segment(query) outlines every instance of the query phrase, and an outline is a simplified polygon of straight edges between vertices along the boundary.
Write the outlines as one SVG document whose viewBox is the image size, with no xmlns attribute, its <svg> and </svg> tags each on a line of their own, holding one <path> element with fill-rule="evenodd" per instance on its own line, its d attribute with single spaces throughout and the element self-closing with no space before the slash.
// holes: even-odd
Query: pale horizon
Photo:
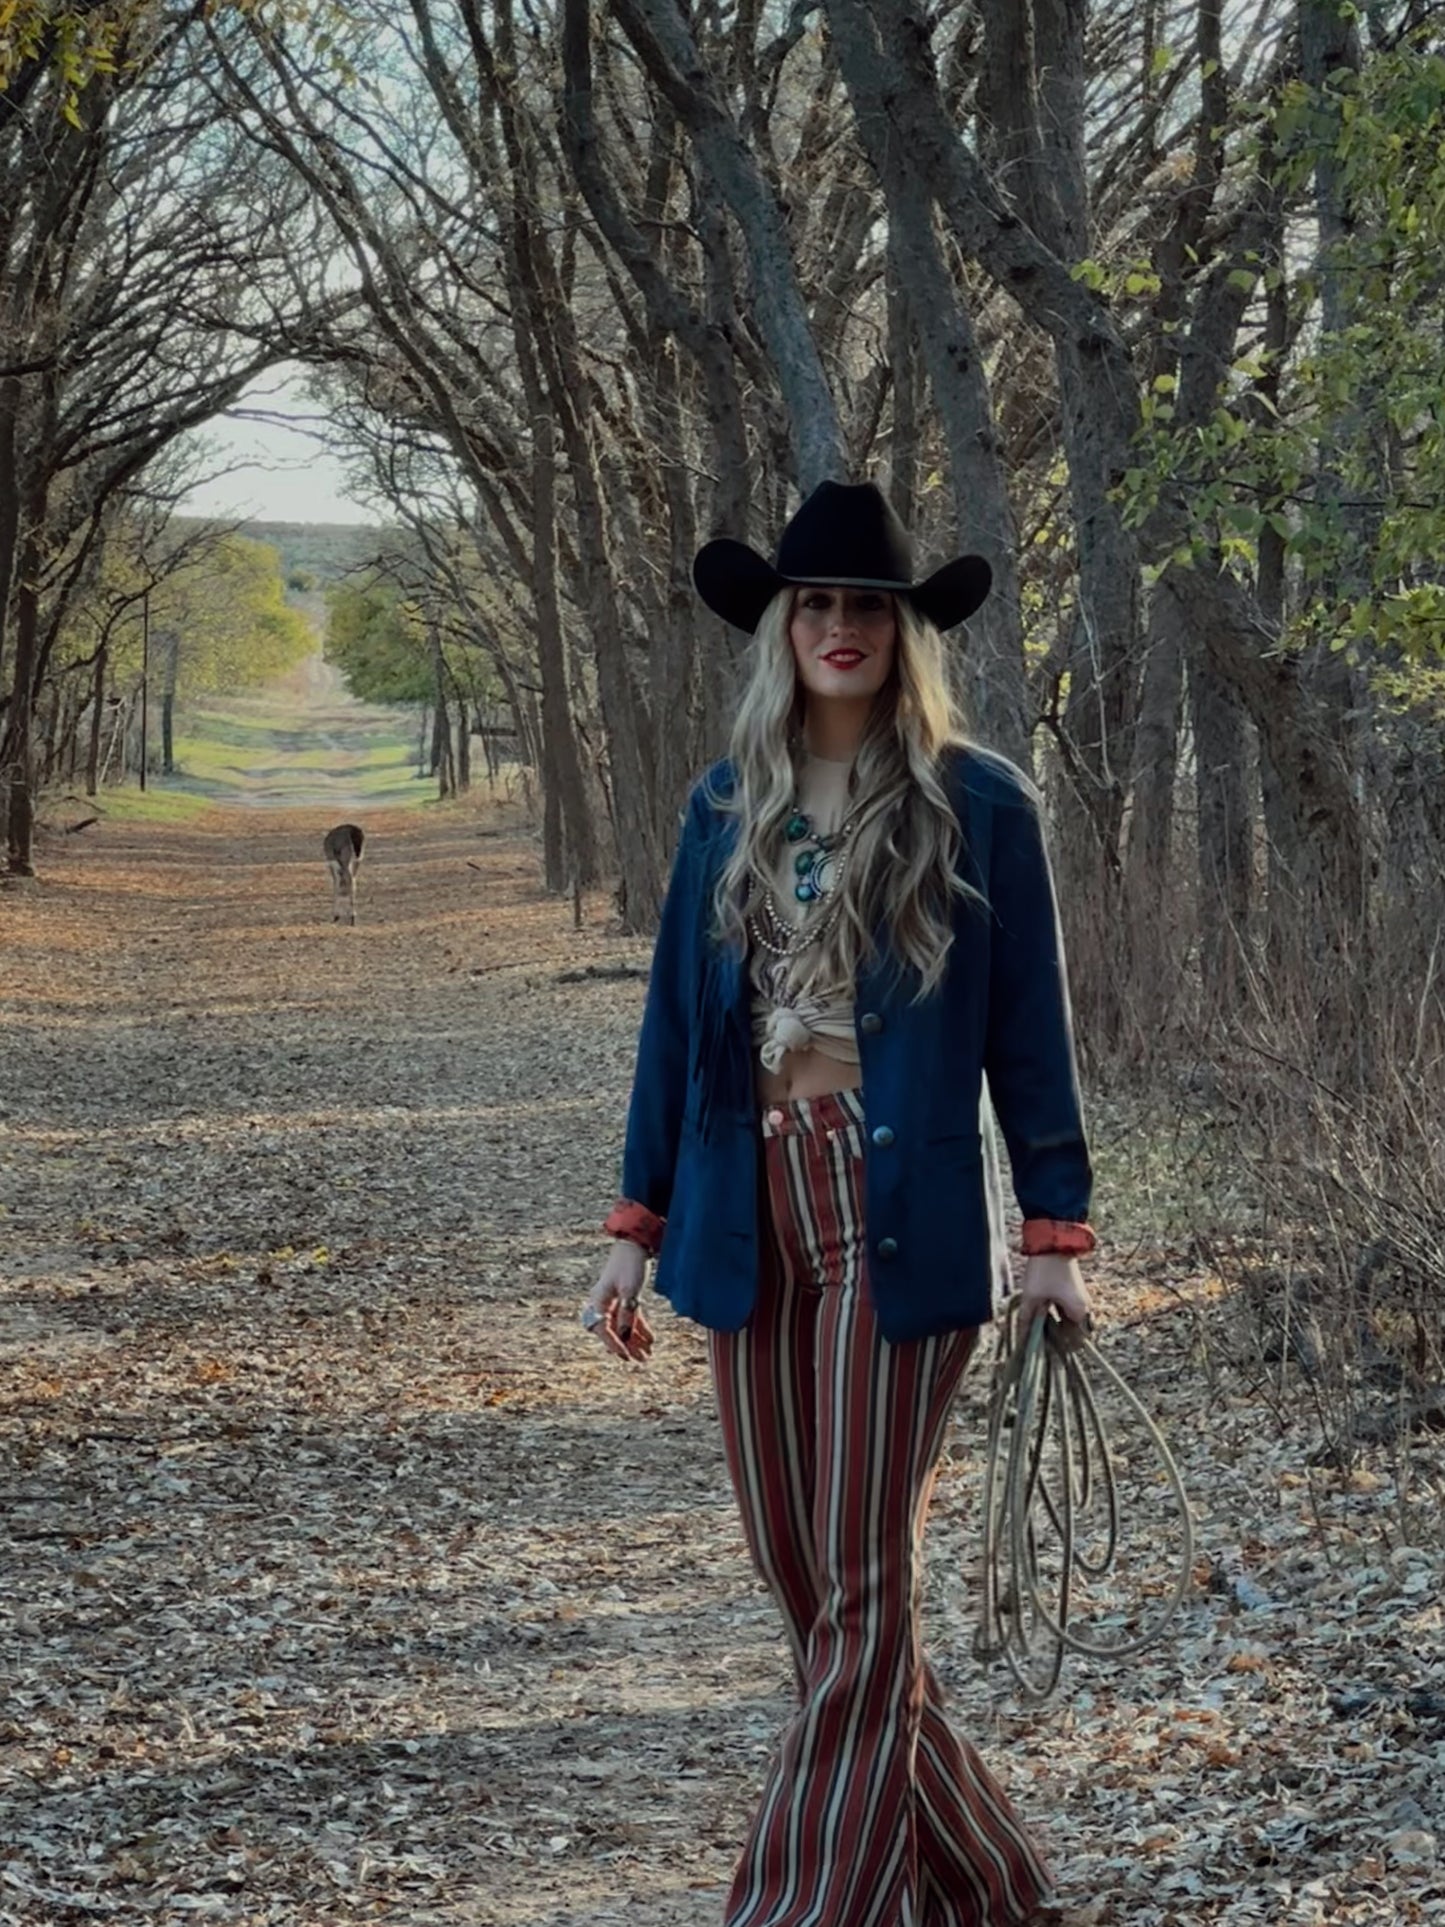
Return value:
<svg viewBox="0 0 1445 1927">
<path fill-rule="evenodd" d="M 176 511 L 183 516 L 227 521 L 382 526 L 385 518 L 373 508 L 350 498 L 345 464 L 324 444 L 325 416 L 303 392 L 303 370 L 280 370 L 242 395 L 234 412 L 215 419 L 183 440 L 203 447 L 208 478 L 183 496 Z"/>
</svg>

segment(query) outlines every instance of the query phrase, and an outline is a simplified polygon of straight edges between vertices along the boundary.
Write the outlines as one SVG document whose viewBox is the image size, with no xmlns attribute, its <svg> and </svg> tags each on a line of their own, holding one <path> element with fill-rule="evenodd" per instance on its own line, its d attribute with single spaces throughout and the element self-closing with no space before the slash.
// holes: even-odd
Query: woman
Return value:
<svg viewBox="0 0 1445 1927">
<path fill-rule="evenodd" d="M 915 584 L 907 532 L 876 487 L 823 484 L 784 531 L 775 568 L 740 542 L 713 541 L 698 555 L 693 578 L 708 606 L 755 637 L 730 757 L 695 788 L 684 823 L 652 968 L 627 1129 L 622 1200 L 606 1223 L 616 1241 L 582 1317 L 616 1355 L 645 1359 L 653 1337 L 637 1304 L 649 1253 L 675 1309 L 705 1325 L 729 1465 L 751 1554 L 786 1619 L 800 1703 L 779 1745 L 727 1904 L 726 1927 L 978 1927 L 1039 1920 L 1051 1877 L 1022 1823 L 970 1744 L 952 1733 L 920 1645 L 921 1538 L 950 1402 L 991 1303 L 1001 1252 L 987 1202 L 979 1128 L 983 1076 L 1004 1134 L 1023 1220 L 1022 1312 L 1088 1316 L 1077 1257 L 1094 1246 L 1087 1216 L 1091 1185 L 1052 884 L 1034 790 L 1010 762 L 961 741 L 948 692 L 940 633 L 966 618 L 988 594 L 988 563 L 966 556 Z"/>
</svg>

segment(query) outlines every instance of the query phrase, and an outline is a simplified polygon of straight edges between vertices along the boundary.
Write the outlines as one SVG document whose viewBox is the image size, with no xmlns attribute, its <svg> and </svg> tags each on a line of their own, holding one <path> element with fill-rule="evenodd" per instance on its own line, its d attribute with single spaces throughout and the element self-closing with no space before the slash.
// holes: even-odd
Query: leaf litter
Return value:
<svg viewBox="0 0 1445 1927">
<path fill-rule="evenodd" d="M 109 826 L 46 850 L 43 880 L 1 894 L 0 1413 L 5 1492 L 0 1637 L 0 1923 L 354 1923 L 681 1927 L 720 1918 L 720 1901 L 789 1697 L 790 1667 L 772 1607 L 751 1575 L 726 1483 L 700 1334 L 658 1304 L 659 1350 L 646 1370 L 607 1361 L 576 1323 L 613 1189 L 648 946 L 614 932 L 602 894 L 587 899 L 583 929 L 537 886 L 535 849 L 515 821 L 464 809 L 371 818 L 358 928 L 333 927 L 315 813 L 220 814 L 187 829 Z M 979 1742 L 1044 1842 L 1081 1917 L 1128 1926 L 1445 1921 L 1445 1682 L 1440 1547 L 1401 1543 L 1393 1468 L 1383 1452 L 1341 1473 L 1311 1463 L 1315 1439 L 1218 1375 L 1207 1338 L 1234 1309 L 1177 1251 L 1104 1254 L 1092 1273 L 1108 1354 L 1168 1431 L 1195 1507 L 1195 1580 L 1171 1637 L 1123 1666 L 1072 1659 L 1056 1701 L 1033 1709 L 971 1657 L 986 1369 L 975 1366 L 955 1415 L 930 1524 L 927 1638 L 956 1720 Z M 1130 1577 L 1162 1592 L 1171 1540 L 1145 1518 Z M 1413 1490 L 1441 1491 L 1441 1440 L 1412 1440 Z"/>
</svg>

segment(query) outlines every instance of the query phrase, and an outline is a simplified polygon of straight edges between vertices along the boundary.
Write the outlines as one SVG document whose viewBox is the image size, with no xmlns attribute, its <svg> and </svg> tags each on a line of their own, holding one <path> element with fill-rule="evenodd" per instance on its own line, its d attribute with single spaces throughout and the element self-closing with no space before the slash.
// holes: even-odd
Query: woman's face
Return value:
<svg viewBox="0 0 1445 1927">
<path fill-rule="evenodd" d="M 799 680 L 808 697 L 869 701 L 885 686 L 892 668 L 896 644 L 896 621 L 893 596 L 886 591 L 856 588 L 800 586 L 795 592 L 789 633 Z"/>
</svg>

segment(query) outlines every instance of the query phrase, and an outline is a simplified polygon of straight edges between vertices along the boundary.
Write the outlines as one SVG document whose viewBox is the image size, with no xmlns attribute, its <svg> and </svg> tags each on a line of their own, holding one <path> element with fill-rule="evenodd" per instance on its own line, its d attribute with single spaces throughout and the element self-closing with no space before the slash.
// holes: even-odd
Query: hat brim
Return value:
<svg viewBox="0 0 1445 1927">
<path fill-rule="evenodd" d="M 771 600 L 785 584 L 783 579 L 765 558 L 742 542 L 729 538 L 717 538 L 704 545 L 693 562 L 693 582 L 701 599 L 715 613 L 733 626 L 753 634 Z"/>
<path fill-rule="evenodd" d="M 992 568 L 984 557 L 969 554 L 943 566 L 920 584 L 874 578 L 784 576 L 748 545 L 730 538 L 718 538 L 703 545 L 693 564 L 693 580 L 699 596 L 714 613 L 748 634 L 754 634 L 770 602 L 785 587 L 807 585 L 874 588 L 909 597 L 918 611 L 941 631 L 952 628 L 972 614 L 988 596 L 992 580 Z"/>
<path fill-rule="evenodd" d="M 993 572 L 987 558 L 970 553 L 945 565 L 908 592 L 916 608 L 942 632 L 965 620 L 979 608 L 990 593 Z"/>
</svg>

